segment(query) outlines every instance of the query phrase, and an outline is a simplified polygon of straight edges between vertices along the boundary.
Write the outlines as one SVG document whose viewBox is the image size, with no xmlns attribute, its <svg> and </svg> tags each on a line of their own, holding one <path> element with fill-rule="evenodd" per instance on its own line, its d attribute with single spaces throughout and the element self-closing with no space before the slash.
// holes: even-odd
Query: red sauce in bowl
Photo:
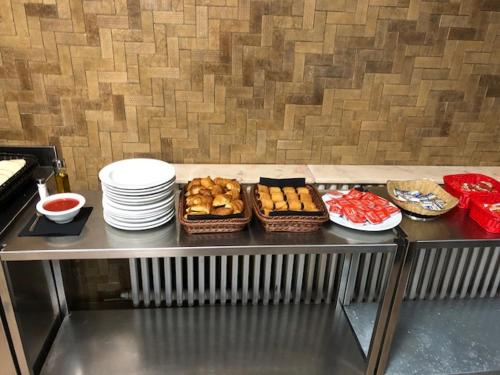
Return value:
<svg viewBox="0 0 500 375">
<path fill-rule="evenodd" d="M 72 198 L 59 198 L 61 199 L 56 199 L 43 204 L 43 208 L 48 211 L 57 212 L 65 211 L 71 209 L 75 207 L 79 204 L 79 200 Z"/>
</svg>

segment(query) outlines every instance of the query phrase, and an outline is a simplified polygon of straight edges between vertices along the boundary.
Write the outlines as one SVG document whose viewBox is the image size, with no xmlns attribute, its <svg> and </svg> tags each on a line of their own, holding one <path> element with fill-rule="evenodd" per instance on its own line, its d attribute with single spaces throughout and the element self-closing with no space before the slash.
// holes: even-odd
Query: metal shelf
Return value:
<svg viewBox="0 0 500 375">
<path fill-rule="evenodd" d="M 407 301 L 403 302 L 400 316 L 387 369 L 385 374 L 420 374 L 456 374 L 490 372 L 500 372 L 500 353 L 498 349 L 498 337 L 500 337 L 500 326 L 497 321 L 500 314 L 500 298 L 485 299 L 477 299 L 437 301 Z M 362 346 L 366 348 L 366 338 L 373 326 L 373 317 L 376 312 L 377 304 L 353 304 L 344 307 L 352 325 Z"/>
<path fill-rule="evenodd" d="M 365 369 L 365 360 L 353 333 L 341 308 L 328 305 L 284 305 L 280 306 L 238 306 L 82 311 L 73 312 L 65 318 L 42 369 L 42 374 L 175 374 L 303 374 L 363 374 Z"/>
</svg>

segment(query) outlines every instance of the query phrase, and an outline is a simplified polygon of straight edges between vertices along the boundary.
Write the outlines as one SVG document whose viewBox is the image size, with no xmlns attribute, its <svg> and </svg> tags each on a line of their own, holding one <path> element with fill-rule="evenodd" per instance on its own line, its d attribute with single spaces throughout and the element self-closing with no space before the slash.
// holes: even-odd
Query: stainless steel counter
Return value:
<svg viewBox="0 0 500 375">
<path fill-rule="evenodd" d="M 19 232 L 34 213 L 34 208 L 29 208 L 10 233 L 4 240 L 5 245 L 0 255 L 1 261 L 23 260 L 64 259 L 164 257 L 202 255 L 290 254 L 309 252 L 321 253 L 331 251 L 334 247 L 336 253 L 349 252 L 391 252 L 395 250 L 394 242 L 397 237 L 394 230 L 375 233 L 364 233 L 340 227 L 331 223 L 326 223 L 320 231 L 309 233 L 274 233 L 266 232 L 259 223 L 254 220 L 242 232 L 221 234 L 202 234 L 188 235 L 174 219 L 162 227 L 147 231 L 133 232 L 116 229 L 104 223 L 102 212 L 101 192 L 82 192 L 87 200 L 87 206 L 92 206 L 94 209 L 81 235 L 68 237 L 18 237 Z"/>
</svg>

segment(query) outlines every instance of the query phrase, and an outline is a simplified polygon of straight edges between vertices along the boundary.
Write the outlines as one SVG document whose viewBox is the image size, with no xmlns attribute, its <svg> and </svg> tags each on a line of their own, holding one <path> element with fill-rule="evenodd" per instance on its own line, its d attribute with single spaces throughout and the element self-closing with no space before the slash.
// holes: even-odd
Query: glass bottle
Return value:
<svg viewBox="0 0 500 375">
<path fill-rule="evenodd" d="M 55 171 L 55 179 L 57 192 L 60 193 L 70 192 L 71 191 L 69 182 L 69 178 L 66 169 L 66 165 L 63 159 L 59 160 L 56 160 L 54 165 Z"/>
</svg>

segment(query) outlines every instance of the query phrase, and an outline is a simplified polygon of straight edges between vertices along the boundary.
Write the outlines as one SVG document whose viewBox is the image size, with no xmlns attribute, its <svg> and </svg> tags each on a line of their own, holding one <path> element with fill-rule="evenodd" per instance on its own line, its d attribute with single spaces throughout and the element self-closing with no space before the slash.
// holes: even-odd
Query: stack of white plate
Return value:
<svg viewBox="0 0 500 375">
<path fill-rule="evenodd" d="M 154 228 L 164 224 L 175 216 L 174 195 L 175 170 L 170 164 L 160 160 L 152 159 L 128 159 L 109 164 L 99 172 L 103 194 L 103 213 L 105 222 L 116 228 L 127 230 L 144 230 Z"/>
</svg>

